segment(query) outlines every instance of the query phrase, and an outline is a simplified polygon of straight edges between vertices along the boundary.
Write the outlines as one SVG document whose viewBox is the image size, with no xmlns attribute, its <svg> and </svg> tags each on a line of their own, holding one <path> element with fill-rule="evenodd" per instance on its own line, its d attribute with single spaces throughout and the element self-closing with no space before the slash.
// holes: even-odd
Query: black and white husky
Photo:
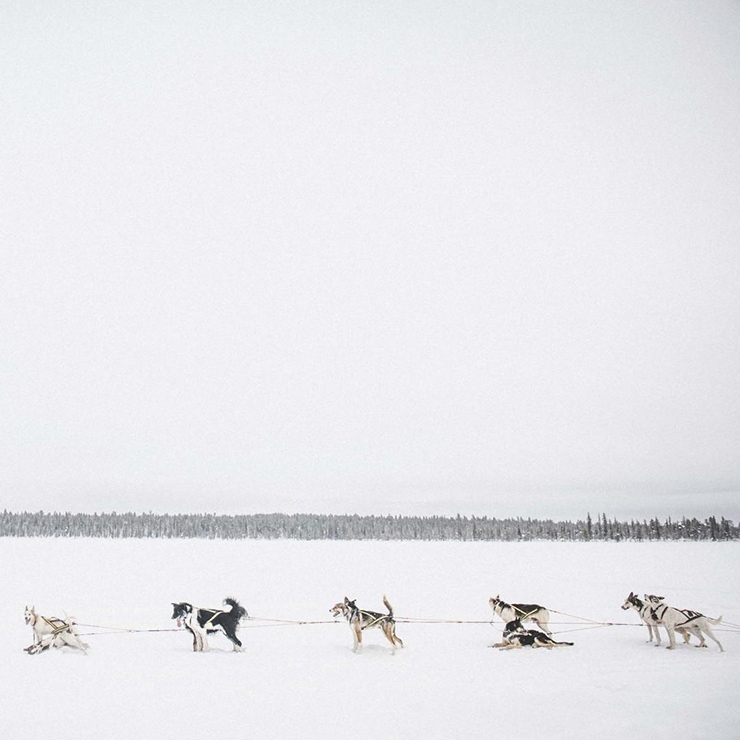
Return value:
<svg viewBox="0 0 740 740">
<path fill-rule="evenodd" d="M 503 601 L 498 596 L 489 598 L 489 604 L 495 613 L 507 624 L 515 620 L 519 620 L 521 622 L 532 621 L 542 630 L 549 635 L 551 632 L 548 627 L 550 614 L 546 608 L 535 604 L 510 604 Z"/>
<path fill-rule="evenodd" d="M 654 617 L 653 610 L 653 606 L 649 603 L 638 598 L 636 594 L 631 591 L 621 608 L 623 610 L 632 609 L 636 611 L 649 630 L 649 638 L 648 642 L 652 642 L 654 634 L 655 635 L 657 646 L 661 646 L 661 640 L 656 619 Z"/>
<path fill-rule="evenodd" d="M 245 608 L 240 605 L 238 601 L 232 598 L 226 598 L 223 603 L 231 608 L 228 611 L 208 608 L 196 607 L 187 602 L 173 603 L 173 610 L 172 619 L 177 619 L 177 627 L 184 626 L 193 636 L 193 651 L 200 652 L 209 651 L 207 635 L 221 631 L 233 644 L 235 652 L 241 650 L 242 644 L 236 634 L 239 623 L 241 619 L 248 616 Z"/>
<path fill-rule="evenodd" d="M 354 600 L 350 600 L 345 596 L 343 602 L 339 602 L 330 609 L 330 613 L 335 617 L 342 616 L 346 618 L 353 634 L 353 652 L 361 651 L 362 645 L 362 632 L 366 629 L 376 627 L 380 628 L 392 646 L 391 654 L 395 654 L 396 645 L 404 646 L 403 642 L 395 633 L 395 623 L 392 606 L 384 595 L 383 602 L 388 610 L 388 615 L 359 609 Z"/>
<path fill-rule="evenodd" d="M 724 651 L 722 645 L 712 632 L 710 625 L 717 625 L 722 621 L 722 617 L 713 619 L 695 611 L 686 609 L 681 610 L 670 606 L 664 603 L 664 597 L 646 594 L 645 598 L 653 608 L 653 618 L 659 624 L 665 627 L 669 638 L 669 649 L 675 649 L 675 632 L 683 633 L 686 640 L 688 642 L 687 632 L 696 635 L 700 640 L 700 644 L 696 647 L 707 647 L 703 634 L 709 636 L 719 647 L 720 651 Z"/>
<path fill-rule="evenodd" d="M 38 614 L 35 610 L 35 606 L 26 606 L 24 613 L 25 622 L 33 627 L 33 641 L 32 645 L 24 649 L 29 654 L 39 653 L 52 647 L 60 647 L 67 645 L 85 652 L 90 647 L 80 639 L 76 632 L 76 624 L 73 618 L 69 617 L 65 620 L 55 617 L 48 617 Z"/>
<path fill-rule="evenodd" d="M 554 640 L 549 634 L 536 630 L 531 630 L 523 626 L 520 619 L 515 619 L 506 624 L 503 634 L 503 642 L 494 644 L 490 647 L 499 648 L 503 650 L 518 649 L 528 646 L 535 648 L 545 648 L 549 649 L 560 646 L 573 646 L 573 642 L 559 642 Z"/>
</svg>

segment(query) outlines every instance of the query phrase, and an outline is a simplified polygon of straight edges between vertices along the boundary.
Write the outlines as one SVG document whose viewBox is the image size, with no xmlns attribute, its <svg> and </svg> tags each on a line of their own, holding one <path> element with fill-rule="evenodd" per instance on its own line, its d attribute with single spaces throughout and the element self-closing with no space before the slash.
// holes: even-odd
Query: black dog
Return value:
<svg viewBox="0 0 740 740">
<path fill-rule="evenodd" d="M 241 651 L 242 643 L 235 634 L 241 619 L 248 616 L 246 609 L 240 605 L 238 601 L 232 598 L 226 598 L 223 603 L 231 608 L 229 611 L 196 607 L 186 602 L 172 603 L 173 607 L 172 619 L 176 619 L 178 628 L 183 625 L 193 636 L 193 651 L 208 651 L 207 634 L 222 631 L 233 644 L 235 651 Z"/>
<path fill-rule="evenodd" d="M 535 648 L 542 647 L 549 649 L 559 646 L 572 646 L 573 642 L 558 642 L 548 635 L 543 632 L 536 630 L 531 630 L 524 627 L 519 618 L 507 623 L 503 633 L 503 642 L 491 646 L 507 650 L 512 649 L 517 649 L 528 646 Z"/>
</svg>

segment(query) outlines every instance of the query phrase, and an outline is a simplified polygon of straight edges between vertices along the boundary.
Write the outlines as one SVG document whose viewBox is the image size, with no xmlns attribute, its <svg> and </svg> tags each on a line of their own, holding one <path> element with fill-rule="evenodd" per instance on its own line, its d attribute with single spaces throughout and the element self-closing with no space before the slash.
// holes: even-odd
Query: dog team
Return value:
<svg viewBox="0 0 740 740">
<path fill-rule="evenodd" d="M 661 642 L 658 626 L 665 627 L 669 641 L 668 649 L 676 649 L 675 632 L 679 633 L 688 645 L 693 634 L 699 641 L 698 647 L 707 647 L 704 634 L 713 640 L 723 653 L 723 647 L 712 631 L 711 626 L 719 624 L 723 618 L 712 619 L 692 610 L 674 608 L 664 603 L 664 597 L 645 594 L 643 600 L 631 592 L 620 609 L 636 611 L 648 629 L 650 643 L 654 636 L 659 647 Z M 573 642 L 559 642 L 553 639 L 549 626 L 550 616 L 548 609 L 537 604 L 507 603 L 497 596 L 488 600 L 493 611 L 505 624 L 502 641 L 490 646 L 504 650 L 519 649 L 525 647 L 552 649 L 561 646 L 572 646 Z M 241 620 L 248 617 L 247 611 L 236 599 L 226 598 L 223 603 L 229 609 L 220 609 L 196 607 L 187 602 L 172 603 L 174 619 L 178 628 L 183 627 L 193 636 L 193 652 L 204 652 L 208 650 L 208 635 L 220 632 L 230 640 L 235 651 L 241 651 L 242 644 L 236 633 Z M 391 645 L 391 654 L 405 643 L 396 635 L 393 608 L 384 595 L 382 599 L 388 614 L 361 609 L 346 596 L 329 610 L 334 617 L 343 617 L 351 629 L 353 640 L 353 652 L 361 652 L 364 630 L 372 628 L 379 628 Z M 46 617 L 36 613 L 34 605 L 25 609 L 25 622 L 33 628 L 33 644 L 24 649 L 30 654 L 36 654 L 54 647 L 69 646 L 85 652 L 89 646 L 81 640 L 76 631 L 77 624 L 74 618 Z M 524 627 L 525 622 L 532 622 L 538 629 Z"/>
</svg>

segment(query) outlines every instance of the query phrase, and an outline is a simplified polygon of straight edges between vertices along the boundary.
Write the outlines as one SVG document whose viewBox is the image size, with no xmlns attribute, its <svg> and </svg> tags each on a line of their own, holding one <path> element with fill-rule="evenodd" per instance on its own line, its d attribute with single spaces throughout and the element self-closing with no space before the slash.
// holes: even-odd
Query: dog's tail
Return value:
<svg viewBox="0 0 740 740">
<path fill-rule="evenodd" d="M 723 617 L 721 616 L 715 619 L 708 617 L 706 617 L 707 621 L 711 624 L 716 625 L 722 622 L 723 621 Z"/>
<path fill-rule="evenodd" d="M 556 645 L 567 646 L 572 646 L 575 644 L 572 642 L 560 642 L 554 641 L 552 642 Z"/>
<path fill-rule="evenodd" d="M 223 602 L 225 606 L 226 605 L 231 607 L 231 614 L 235 619 L 239 620 L 248 616 L 247 610 L 235 599 L 228 596 Z"/>
<path fill-rule="evenodd" d="M 383 598 L 383 602 L 386 607 L 387 608 L 389 613 L 388 616 L 393 619 L 393 609 L 386 596 L 384 594 Z"/>
</svg>

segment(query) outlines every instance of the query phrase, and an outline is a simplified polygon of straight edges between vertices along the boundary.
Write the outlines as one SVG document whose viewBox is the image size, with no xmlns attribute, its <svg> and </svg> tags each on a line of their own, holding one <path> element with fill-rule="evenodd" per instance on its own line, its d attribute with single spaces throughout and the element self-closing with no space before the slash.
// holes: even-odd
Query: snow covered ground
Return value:
<svg viewBox="0 0 740 740">
<path fill-rule="evenodd" d="M 364 608 L 382 610 L 381 595 L 387 594 L 398 616 L 490 620 L 488 597 L 498 593 L 509 601 L 536 601 L 558 610 L 599 620 L 638 623 L 637 614 L 618 609 L 630 590 L 662 593 L 672 603 L 740 624 L 740 547 L 735 543 L 441 543 L 0 539 L 0 621 L 5 635 L 0 645 L 0 733 L 3 738 L 107 739 L 118 738 L 383 738 L 740 738 L 740 632 L 717 631 L 726 651 L 685 647 L 670 651 L 647 644 L 644 627 L 606 627 L 562 634 L 577 644 L 572 648 L 500 652 L 486 647 L 501 635 L 500 625 L 398 624 L 397 632 L 407 645 L 393 657 L 380 631 L 367 632 L 364 653 L 353 655 L 347 624 L 263 627 L 247 625 L 240 632 L 246 652 L 234 654 L 223 636 L 212 636 L 210 653 L 192 654 L 190 638 L 183 632 L 93 635 L 85 639 L 93 646 L 86 656 L 65 648 L 30 657 L 21 649 L 31 643 L 31 630 L 23 622 L 23 605 L 34 603 L 41 613 L 60 615 L 65 609 L 82 623 L 143 628 L 169 628 L 172 600 L 216 607 L 227 594 L 239 598 L 254 616 L 309 620 L 329 619 L 328 608 L 346 594 Z M 555 614 L 552 621 L 574 621 Z"/>
</svg>

